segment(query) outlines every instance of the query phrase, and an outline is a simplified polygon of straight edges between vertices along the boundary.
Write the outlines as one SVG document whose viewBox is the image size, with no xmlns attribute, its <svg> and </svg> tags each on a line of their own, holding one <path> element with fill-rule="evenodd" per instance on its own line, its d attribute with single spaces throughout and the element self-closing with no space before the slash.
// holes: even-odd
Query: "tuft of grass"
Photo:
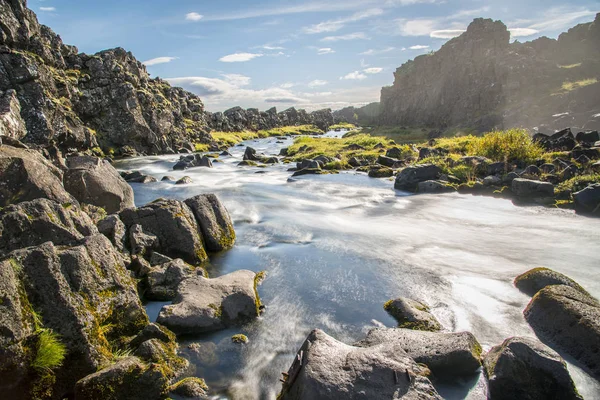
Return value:
<svg viewBox="0 0 600 400">
<path fill-rule="evenodd" d="M 585 79 L 573 82 L 567 81 L 565 81 L 562 85 L 562 90 L 568 92 L 576 89 L 594 84 L 598 82 L 597 78 L 588 78 L 590 79 Z"/>
<path fill-rule="evenodd" d="M 297 161 L 304 159 L 311 159 L 320 155 L 324 155 L 330 157 L 336 157 L 341 156 L 341 161 L 345 163 L 350 158 L 354 156 L 359 156 L 369 159 L 376 159 L 381 153 L 380 149 L 376 149 L 375 146 L 381 143 L 386 147 L 392 146 L 392 144 L 388 139 L 381 137 L 376 137 L 365 134 L 361 134 L 348 137 L 344 137 L 340 139 L 334 138 L 325 138 L 303 137 L 297 138 L 292 145 L 288 147 L 288 155 L 292 160 Z M 352 150 L 352 145 L 356 146 L 360 146 L 364 149 Z"/>
<path fill-rule="evenodd" d="M 275 128 L 268 130 L 259 130 L 257 134 L 260 138 L 275 136 L 302 135 L 306 135 L 325 134 L 322 130 L 313 125 L 301 125 L 299 126 L 290 126 Z"/>
<path fill-rule="evenodd" d="M 541 157 L 543 150 L 539 144 L 533 142 L 526 130 L 520 129 L 510 129 L 510 130 L 490 132 L 480 137 L 475 137 L 467 146 L 467 152 L 471 155 L 483 156 L 494 161 L 514 162 L 515 161 L 526 161 L 531 162 Z"/>
<path fill-rule="evenodd" d="M 555 189 L 556 192 L 561 192 L 567 190 L 571 190 L 572 192 L 576 192 L 582 190 L 588 186 L 589 184 L 598 183 L 600 182 L 600 173 L 592 174 L 582 175 L 576 176 L 566 181 L 560 183 Z"/>
<path fill-rule="evenodd" d="M 329 126 L 329 130 L 342 129 L 346 129 L 350 130 L 356 128 L 356 127 L 354 124 L 345 122 L 343 122 Z"/>
<path fill-rule="evenodd" d="M 209 150 L 209 146 L 208 144 L 200 143 L 195 143 L 194 147 L 196 152 L 206 152 Z"/>
<path fill-rule="evenodd" d="M 38 334 L 38 339 L 35 358 L 32 363 L 32 367 L 40 371 L 47 371 L 52 370 L 61 366 L 67 352 L 66 346 L 61 342 L 57 334 L 49 329 L 41 329 Z"/>
</svg>

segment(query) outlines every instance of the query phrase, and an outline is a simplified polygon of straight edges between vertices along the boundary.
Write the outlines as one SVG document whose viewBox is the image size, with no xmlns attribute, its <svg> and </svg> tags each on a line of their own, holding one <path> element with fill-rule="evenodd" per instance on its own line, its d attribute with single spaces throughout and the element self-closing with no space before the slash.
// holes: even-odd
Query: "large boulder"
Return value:
<svg viewBox="0 0 600 400">
<path fill-rule="evenodd" d="M 111 214 L 106 217 L 97 223 L 97 227 L 100 233 L 101 233 L 107 237 L 115 247 L 118 250 L 122 252 L 125 250 L 126 240 L 126 228 L 125 226 L 117 214 Z"/>
<path fill-rule="evenodd" d="M 253 148 L 248 146 L 245 151 L 243 156 L 243 160 L 252 161 L 260 161 L 261 159 L 261 157 L 257 156 L 256 150 Z"/>
<path fill-rule="evenodd" d="M 525 318 L 540 338 L 560 350 L 568 354 L 580 362 L 589 369 L 590 373 L 598 379 L 600 375 L 600 303 L 594 298 L 572 287 L 564 285 L 552 285 L 542 289 L 534 296 L 524 311 Z"/>
<path fill-rule="evenodd" d="M 126 208 L 134 207 L 134 197 L 133 190 L 129 184 L 124 180 L 113 166 L 108 162 L 97 157 L 87 156 L 76 156 L 68 159 L 67 163 L 69 170 L 65 172 L 64 181 L 64 185 L 67 191 L 73 195 L 78 201 L 94 205 L 105 209 L 107 213 L 111 214 L 121 211 Z"/>
<path fill-rule="evenodd" d="M 442 172 L 442 170 L 437 166 L 433 164 L 424 164 L 420 165 L 415 165 L 404 168 L 397 176 L 394 187 L 399 190 L 409 191 L 414 192 L 417 188 L 418 183 L 421 182 L 437 179 Z"/>
<path fill-rule="evenodd" d="M 22 118 L 21 113 L 21 107 L 15 90 L 10 89 L 3 93 L 0 91 L 0 136 L 8 137 L 9 138 L 19 140 L 26 136 L 27 132 L 25 122 Z"/>
<path fill-rule="evenodd" d="M 215 194 L 202 194 L 185 200 L 185 204 L 191 209 L 201 229 L 205 245 L 207 250 L 215 252 L 225 250 L 233 247 L 235 240 L 235 233 L 230 215 L 225 207 Z"/>
<path fill-rule="evenodd" d="M 486 355 L 484 359 L 484 369 L 488 379 L 488 400 L 506 400 L 521 399 L 526 400 L 551 399 L 578 400 L 582 398 L 578 393 L 567 369 L 566 363 L 559 354 L 535 339 L 520 337 L 514 337 L 505 340 L 501 345 L 492 348 Z"/>
<path fill-rule="evenodd" d="M 375 400 L 408 399 L 441 399 L 427 377 L 429 370 L 413 361 L 399 343 L 390 342 L 368 347 L 356 347 L 345 344 L 317 329 L 311 332 L 301 347 L 285 377 L 280 397 L 283 400 L 344 399 L 371 399 Z"/>
<path fill-rule="evenodd" d="M 573 194 L 574 205 L 576 210 L 582 213 L 600 215 L 600 183 L 596 183 L 586 187 L 586 188 Z"/>
<path fill-rule="evenodd" d="M 438 331 L 441 329 L 441 325 L 431 313 L 429 308 L 426 304 L 410 299 L 401 297 L 393 300 L 390 300 L 384 304 L 384 309 L 398 321 L 398 327 L 403 328 L 427 331 Z"/>
<path fill-rule="evenodd" d="M 142 227 L 144 232 L 152 234 L 158 238 L 160 245 L 159 252 L 174 258 L 181 258 L 187 262 L 195 264 L 205 261 L 207 257 L 204 247 L 199 227 L 192 212 L 186 204 L 177 200 L 160 199 L 136 209 L 131 208 L 121 211 L 120 217 L 129 230 L 133 225 L 138 224 Z"/>
<path fill-rule="evenodd" d="M 540 290 L 547 286 L 554 285 L 565 285 L 570 286 L 583 293 L 589 295 L 585 289 L 572 279 L 562 274 L 547 268 L 535 268 L 524 273 L 516 277 L 514 281 L 515 286 L 521 291 L 526 294 L 533 296 Z"/>
<path fill-rule="evenodd" d="M 176 259 L 160 265 L 152 267 L 146 276 L 146 289 L 144 293 L 144 297 L 149 300 L 172 300 L 177 295 L 177 288 L 182 281 L 195 273 L 203 275 L 203 270 L 200 268 L 196 269 L 180 259 Z"/>
<path fill-rule="evenodd" d="M 423 182 L 419 182 L 417 186 L 417 193 L 446 193 L 455 192 L 456 190 L 455 186 L 450 185 L 446 182 L 439 181 L 435 180 L 428 180 Z"/>
<path fill-rule="evenodd" d="M 163 398 L 168 389 L 168 379 L 160 365 L 156 364 L 147 365 L 137 357 L 130 356 L 122 359 L 113 364 L 78 381 L 75 388 L 75 399 L 80 400 L 158 400 Z"/>
<path fill-rule="evenodd" d="M 378 328 L 370 330 L 367 337 L 354 345 L 362 347 L 369 347 L 387 343 L 397 344 L 412 358 L 417 362 L 424 364 L 438 377 L 450 377 L 474 375 L 481 366 L 481 357 L 482 349 L 478 341 L 470 332 L 448 333 L 419 331 L 397 328 Z"/>
<path fill-rule="evenodd" d="M 16 290 L 20 301 L 0 304 L 0 333 L 0 347 L 8 349 L 10 357 L 0 357 L 0 391 L 9 398 L 19 398 L 35 386 L 30 380 L 32 373 L 22 374 L 23 370 L 36 365 L 31 363 L 31 357 L 37 357 L 31 347 L 42 331 L 56 333 L 56 340 L 64 346 L 66 363 L 53 363 L 50 369 L 45 363 L 39 367 L 48 369 L 49 376 L 57 378 L 54 390 L 58 394 L 70 391 L 77 380 L 95 371 L 111 360 L 111 343 L 118 343 L 135 334 L 148 323 L 148 318 L 140 302 L 135 285 L 119 256 L 107 238 L 98 234 L 83 239 L 81 244 L 74 247 L 56 246 L 49 242 L 10 253 L 0 264 L 0 270 L 6 279 L 0 286 L 0 291 L 12 292 Z M 52 381 L 39 383 L 43 386 L 53 385 Z M 15 311 L 21 316 L 13 319 Z"/>
<path fill-rule="evenodd" d="M 46 198 L 61 203 L 76 203 L 75 199 L 65 190 L 62 184 L 62 172 L 38 152 L 30 150 L 4 145 L 0 147 L 0 208 L 10 204 L 42 198 Z"/>
<path fill-rule="evenodd" d="M 259 315 L 260 301 L 256 287 L 259 280 L 254 272 L 246 270 L 239 270 L 232 273 L 216 278 L 209 279 L 202 276 L 195 276 L 182 281 L 177 290 L 177 295 L 171 305 L 167 305 L 162 308 L 158 317 L 157 322 L 167 327 L 178 334 L 188 334 L 201 333 L 220 329 L 253 319 Z"/>
<path fill-rule="evenodd" d="M 551 183 L 527 179 L 520 178 L 512 179 L 511 189 L 515 196 L 522 198 L 535 198 L 554 197 L 554 187 Z"/>
<path fill-rule="evenodd" d="M 26 247 L 39 245 L 50 240 L 56 245 L 74 245 L 86 236 L 97 234 L 98 230 L 88 215 L 80 210 L 76 204 L 68 204 L 62 205 L 47 199 L 40 198 L 35 200 L 8 206 L 0 211 L 0 254 Z"/>
</svg>

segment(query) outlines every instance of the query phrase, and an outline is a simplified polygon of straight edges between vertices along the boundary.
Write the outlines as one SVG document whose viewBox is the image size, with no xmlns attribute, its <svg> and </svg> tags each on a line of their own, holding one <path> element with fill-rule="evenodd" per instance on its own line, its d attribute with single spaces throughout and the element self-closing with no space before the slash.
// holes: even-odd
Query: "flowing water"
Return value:
<svg viewBox="0 0 600 400">
<path fill-rule="evenodd" d="M 208 274 L 214 277 L 240 269 L 266 270 L 269 275 L 258 290 L 267 309 L 264 315 L 249 325 L 202 336 L 181 338 L 181 350 L 193 365 L 195 375 L 206 379 L 216 398 L 247 399 L 274 399 L 280 388 L 280 373 L 287 370 L 299 346 L 312 329 L 319 328 L 347 344 L 363 338 L 368 330 L 377 326 L 394 326 L 394 320 L 381 308 L 386 300 L 402 296 L 424 301 L 448 331 L 472 331 L 486 350 L 511 336 L 534 336 L 521 314 L 530 299 L 512 286 L 514 276 L 538 266 L 546 266 L 572 277 L 596 297 L 600 297 L 600 220 L 577 216 L 570 211 L 537 207 L 517 207 L 507 200 L 454 194 L 416 196 L 394 190 L 392 180 L 368 178 L 364 173 L 348 172 L 332 175 L 307 175 L 293 179 L 284 164 L 262 168 L 237 166 L 246 147 L 237 146 L 230 149 L 233 157 L 221 157 L 212 169 L 196 168 L 185 171 L 171 171 L 178 156 L 143 157 L 120 162 L 117 167 L 122 170 L 140 170 L 161 179 L 165 175 L 177 177 L 190 176 L 195 183 L 187 185 L 169 183 L 133 184 L 138 207 L 159 197 L 184 199 L 200 193 L 215 192 L 228 208 L 234 221 L 238 241 L 232 250 L 212 256 Z M 485 397 L 485 383 L 481 375 L 450 386 L 438 386 L 439 393 L 450 399 Z M 600 398 L 600 384 L 570 362 L 569 369 L 584 398 Z M 244 142 L 267 155 L 276 155 L 293 140 L 269 138 Z M 230 336 L 237 333 L 245 333 L 251 341 L 245 346 L 231 344 Z M 147 306 L 150 317 L 155 319 L 161 304 L 153 302 Z M 201 345 L 192 352 L 187 346 L 195 343 Z"/>
</svg>

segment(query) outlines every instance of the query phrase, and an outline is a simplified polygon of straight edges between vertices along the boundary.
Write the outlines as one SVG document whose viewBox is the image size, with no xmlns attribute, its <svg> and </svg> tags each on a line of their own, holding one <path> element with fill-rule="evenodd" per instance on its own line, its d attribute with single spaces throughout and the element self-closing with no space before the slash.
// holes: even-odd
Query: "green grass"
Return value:
<svg viewBox="0 0 600 400">
<path fill-rule="evenodd" d="M 329 127 L 329 130 L 342 129 L 346 129 L 350 130 L 356 128 L 355 124 L 344 122 L 341 123 L 335 124 Z"/>
<path fill-rule="evenodd" d="M 233 343 L 248 343 L 248 341 L 249 341 L 247 336 L 243 334 L 236 334 L 231 337 Z"/>
<path fill-rule="evenodd" d="M 51 370 L 61 366 L 67 352 L 66 347 L 59 339 L 58 335 L 49 329 L 41 329 L 39 332 L 35 358 L 32 363 L 32 367 L 38 370 L 44 371 Z"/>
<path fill-rule="evenodd" d="M 582 190 L 590 184 L 600 182 L 600 174 L 590 174 L 586 175 L 580 175 L 572 178 L 566 181 L 560 183 L 556 188 L 556 192 L 559 192 L 567 190 L 571 190 L 572 192 L 576 192 Z"/>
<path fill-rule="evenodd" d="M 256 132 L 252 131 L 230 132 L 214 131 L 210 133 L 214 140 L 221 143 L 229 146 L 233 146 L 243 141 L 254 139 L 278 136 L 303 135 L 316 134 L 321 134 L 325 133 L 314 125 L 301 125 L 299 126 L 290 126 L 275 128 L 268 130 L 260 130 Z"/>
<path fill-rule="evenodd" d="M 510 130 L 490 132 L 480 137 L 473 137 L 473 139 L 466 147 L 467 153 L 470 155 L 484 156 L 494 161 L 503 161 L 507 162 L 520 161 L 530 162 L 540 158 L 543 153 L 543 149 L 538 144 L 534 143 L 526 130 L 518 129 L 510 129 Z"/>
<path fill-rule="evenodd" d="M 419 143 L 427 140 L 428 138 L 429 129 L 413 128 L 396 127 L 382 126 L 367 128 L 363 128 L 363 132 L 375 136 L 382 136 L 392 140 L 398 143 Z"/>
<path fill-rule="evenodd" d="M 350 158 L 356 155 L 362 157 L 369 159 L 374 159 L 382 153 L 379 149 L 373 148 L 381 142 L 386 148 L 394 145 L 387 139 L 382 137 L 376 137 L 365 134 L 359 134 L 349 137 L 345 137 L 340 139 L 334 138 L 324 138 L 302 137 L 295 139 L 294 143 L 288 147 L 288 155 L 292 160 L 297 161 L 304 159 L 312 159 L 320 155 L 324 155 L 330 157 L 336 157 L 341 156 L 341 161 L 345 163 Z M 351 145 L 363 146 L 364 150 L 357 150 L 347 149 Z"/>
</svg>

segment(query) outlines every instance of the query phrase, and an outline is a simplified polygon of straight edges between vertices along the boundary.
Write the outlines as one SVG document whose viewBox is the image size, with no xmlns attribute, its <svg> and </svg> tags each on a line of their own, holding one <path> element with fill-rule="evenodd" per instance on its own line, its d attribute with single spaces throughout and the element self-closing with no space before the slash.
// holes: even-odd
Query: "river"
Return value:
<svg viewBox="0 0 600 400">
<path fill-rule="evenodd" d="M 165 175 L 177 177 L 190 176 L 195 182 L 186 186 L 169 183 L 132 184 L 138 207 L 160 197 L 185 199 L 200 193 L 216 193 L 226 206 L 234 221 L 238 241 L 232 250 L 212 256 L 208 272 L 213 277 L 241 269 L 266 270 L 268 274 L 259 291 L 266 308 L 264 315 L 249 325 L 202 336 L 180 338 L 182 353 L 191 360 L 197 376 L 205 378 L 215 398 L 248 399 L 274 399 L 280 388 L 280 373 L 287 370 L 299 346 L 313 328 L 320 328 L 340 340 L 351 343 L 364 337 L 368 330 L 377 326 L 394 326 L 395 322 L 383 309 L 384 301 L 401 296 L 424 301 L 448 331 L 471 331 L 486 350 L 511 336 L 535 336 L 521 314 L 530 299 L 512 285 L 514 277 L 534 267 L 545 266 L 566 274 L 577 281 L 596 297 L 600 297 L 600 219 L 584 218 L 566 210 L 515 206 L 508 200 L 459 194 L 412 195 L 394 190 L 392 180 L 368 178 L 364 173 L 348 172 L 332 175 L 310 175 L 294 178 L 286 170 L 293 165 L 280 164 L 264 168 L 237 167 L 246 147 L 236 146 L 230 149 L 232 157 L 223 157 L 211 168 L 196 168 L 185 171 L 171 171 L 178 155 L 133 158 L 116 164 L 119 170 L 139 170 L 160 179 Z M 450 399 L 485 399 L 485 379 L 480 375 L 451 386 L 438 386 L 441 395 Z M 600 398 L 600 383 L 569 362 L 569 369 L 580 392 L 586 398 Z M 270 138 L 244 142 L 267 155 L 275 155 L 294 140 Z M 230 336 L 243 332 L 250 338 L 246 346 L 231 344 Z M 151 319 L 155 319 L 161 304 L 151 303 L 146 306 Z M 194 342 L 200 344 L 199 351 L 191 352 L 187 347 Z M 326 136 L 335 136 L 341 133 L 329 132 Z"/>
</svg>

